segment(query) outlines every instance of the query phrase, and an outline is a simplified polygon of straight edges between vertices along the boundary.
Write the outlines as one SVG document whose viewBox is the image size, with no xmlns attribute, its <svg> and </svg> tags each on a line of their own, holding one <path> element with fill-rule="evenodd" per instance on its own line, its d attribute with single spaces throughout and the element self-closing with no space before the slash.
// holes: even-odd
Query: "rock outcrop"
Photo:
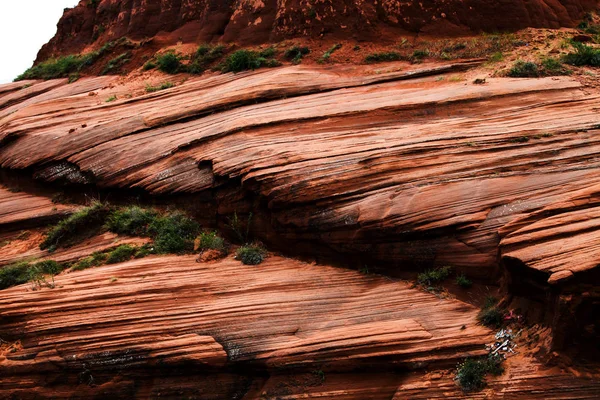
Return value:
<svg viewBox="0 0 600 400">
<path fill-rule="evenodd" d="M 434 33 L 455 34 L 484 31 L 493 32 L 516 30 L 527 27 L 545 27 L 554 28 L 575 26 L 585 13 L 597 8 L 598 0 L 578 0 L 526 1 L 522 0 L 496 1 L 433 0 L 422 2 L 402 0 L 331 0 L 313 1 L 295 0 L 287 1 L 265 0 L 222 1 L 218 0 L 175 1 L 145 0 L 81 0 L 78 6 L 66 10 L 58 25 L 58 34 L 40 51 L 37 62 L 57 55 L 81 52 L 88 46 L 126 36 L 137 41 L 152 38 L 163 43 L 217 41 L 256 44 L 298 37 L 321 37 L 363 40 L 394 41 L 403 33 Z"/>
<path fill-rule="evenodd" d="M 252 233 L 275 250 L 347 266 L 368 268 L 393 276 L 448 264 L 480 283 L 502 283 L 506 301 L 530 319 L 552 327 L 552 348 L 585 352 L 597 345 L 600 266 L 598 92 L 569 77 L 532 79 L 488 78 L 484 84 L 471 83 L 469 69 L 481 64 L 477 61 L 440 64 L 316 67 L 302 66 L 180 79 L 175 87 L 147 95 L 144 81 L 114 77 L 83 78 L 70 84 L 62 80 L 0 86 L 0 179 L 7 185 L 16 174 L 26 184 L 27 194 L 0 189 L 0 224 L 15 234 L 19 221 L 36 220 L 41 224 L 72 211 L 74 207 L 54 205 L 31 180 L 74 193 L 106 191 L 118 196 L 157 198 L 180 206 L 210 226 L 225 228 L 228 216 L 253 214 Z M 116 397 L 294 398 L 306 393 L 354 399 L 462 397 L 447 371 L 466 356 L 484 354 L 483 344 L 493 340 L 490 331 L 476 324 L 476 308 L 457 300 L 441 299 L 398 281 L 273 256 L 262 267 L 244 267 L 235 259 L 196 264 L 193 257 L 156 257 L 56 276 L 57 288 L 32 291 L 24 285 L 3 291 L 0 306 L 1 339 L 21 343 L 0 358 L 1 396 Z M 575 375 L 531 361 L 516 364 L 510 375 L 491 380 L 486 395 L 511 398 L 593 398 L 598 392 L 597 365 L 587 374 Z M 66 261 L 128 241 L 109 234 L 52 255 Z M 19 260 L 22 254 L 43 258 L 48 254 L 25 246 L 22 253 L 0 248 L 0 265 Z"/>
</svg>

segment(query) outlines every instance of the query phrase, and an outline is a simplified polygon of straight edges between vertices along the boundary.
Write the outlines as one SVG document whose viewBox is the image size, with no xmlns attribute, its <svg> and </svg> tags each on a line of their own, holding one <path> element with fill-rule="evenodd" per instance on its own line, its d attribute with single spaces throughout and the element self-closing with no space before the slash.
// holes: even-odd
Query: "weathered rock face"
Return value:
<svg viewBox="0 0 600 400">
<path fill-rule="evenodd" d="M 146 95 L 145 82 L 114 77 L 85 78 L 69 85 L 63 80 L 0 85 L 0 180 L 18 173 L 56 187 L 74 184 L 77 191 L 104 189 L 119 194 L 136 192 L 180 202 L 199 217 L 222 227 L 229 215 L 254 213 L 252 232 L 274 249 L 316 257 L 334 257 L 344 265 L 378 267 L 389 275 L 449 264 L 477 281 L 494 283 L 503 278 L 505 291 L 531 318 L 551 325 L 554 348 L 598 346 L 600 159 L 598 92 L 569 77 L 533 79 L 489 78 L 484 86 L 457 78 L 478 62 L 452 64 L 339 67 L 293 67 L 191 78 L 170 89 Z M 306 394 L 356 399 L 464 397 L 447 374 L 436 372 L 469 355 L 482 354 L 482 344 L 492 340 L 489 331 L 475 324 L 475 308 L 455 300 L 442 300 L 399 282 L 273 256 L 260 268 L 244 267 L 232 258 L 200 265 L 191 257 L 156 257 L 59 276 L 57 289 L 32 291 L 24 285 L 1 292 L 0 317 L 3 339 L 22 340 L 18 351 L 0 357 L 3 396 L 32 394 L 31 398 L 81 396 L 134 397 L 274 398 Z M 575 379 L 572 375 L 528 361 L 517 366 L 510 375 L 490 381 L 489 397 L 540 398 L 594 398 L 598 390 L 596 363 L 592 375 Z M 0 190 L 0 228 L 14 231 L 21 221 L 43 222 L 69 212 L 73 208 L 53 205 L 47 197 Z M 52 255 L 64 262 L 127 241 L 109 234 Z M 27 257 L 44 257 L 48 254 L 26 247 L 0 250 L 0 266 Z M 310 372 L 326 369 L 326 383 Z"/>
<path fill-rule="evenodd" d="M 125 36 L 135 39 L 149 38 L 162 32 L 161 40 L 173 43 L 181 40 L 198 42 L 215 40 L 252 44 L 303 36 L 353 37 L 358 40 L 395 40 L 401 32 L 440 33 L 448 34 L 475 31 L 504 31 L 530 27 L 549 27 L 574 26 L 586 11 L 594 10 L 598 5 L 598 0 L 571 0 L 533 1 L 513 0 L 500 2 L 496 1 L 429 0 L 420 2 L 401 0 L 328 0 L 312 2 L 301 0 L 244 0 L 240 1 L 202 0 L 169 1 L 161 0 L 106 0 L 94 1 L 82 0 L 76 8 L 66 10 L 58 25 L 58 33 L 39 53 L 38 62 L 54 55 L 79 52 L 100 38 L 99 43 Z"/>
</svg>

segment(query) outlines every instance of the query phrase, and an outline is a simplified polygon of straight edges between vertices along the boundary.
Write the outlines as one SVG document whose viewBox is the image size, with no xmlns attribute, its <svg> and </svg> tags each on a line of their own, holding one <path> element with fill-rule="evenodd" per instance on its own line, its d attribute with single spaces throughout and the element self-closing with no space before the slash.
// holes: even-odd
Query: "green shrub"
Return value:
<svg viewBox="0 0 600 400">
<path fill-rule="evenodd" d="M 72 73 L 79 71 L 83 65 L 84 57 L 77 55 L 68 55 L 58 58 L 49 59 L 30 68 L 16 78 L 16 81 L 28 79 L 53 79 L 65 77 Z"/>
<path fill-rule="evenodd" d="M 263 57 L 260 56 L 258 52 L 253 51 L 249 50 L 240 50 L 236 51 L 226 58 L 225 63 L 222 69 L 223 72 L 239 72 L 247 70 L 254 70 L 262 67 L 266 65 L 267 60 Z"/>
<path fill-rule="evenodd" d="M 495 306 L 498 302 L 498 301 L 494 296 L 488 295 L 485 299 L 484 303 L 482 308 L 484 309 L 489 308 Z"/>
<path fill-rule="evenodd" d="M 456 281 L 457 285 L 463 288 L 470 288 L 472 285 L 472 281 L 469 279 L 463 274 L 457 276 Z"/>
<path fill-rule="evenodd" d="M 52 280 L 54 280 L 54 276 L 60 273 L 64 268 L 64 266 L 53 260 L 46 260 L 33 264 L 26 262 L 20 262 L 16 264 L 0 268 L 0 289 L 4 289 L 31 281 L 34 286 L 40 287 L 47 283 L 45 277 L 46 274 L 52 276 Z"/>
<path fill-rule="evenodd" d="M 146 71 L 153 69 L 157 67 L 156 63 L 152 60 L 148 60 L 143 66 L 143 70 Z"/>
<path fill-rule="evenodd" d="M 117 96 L 115 95 L 113 95 L 109 97 L 106 101 L 108 103 L 113 102 L 117 100 Z"/>
<path fill-rule="evenodd" d="M 121 245 L 109 253 L 105 263 L 110 264 L 114 264 L 122 262 L 129 260 L 133 257 L 137 250 L 135 247 L 128 245 Z"/>
<path fill-rule="evenodd" d="M 563 61 L 568 64 L 578 66 L 583 66 L 585 65 L 597 67 L 600 66 L 600 49 L 589 46 L 582 43 L 576 42 L 571 42 L 572 46 L 575 48 L 575 52 L 567 54 L 563 57 Z"/>
<path fill-rule="evenodd" d="M 122 68 L 125 64 L 129 62 L 131 58 L 131 52 L 126 52 L 116 57 L 109 61 L 101 73 L 101 75 L 112 73 Z"/>
<path fill-rule="evenodd" d="M 275 48 L 271 46 L 261 51 L 260 50 L 259 56 L 263 58 L 271 58 L 275 56 L 277 51 L 276 50 Z"/>
<path fill-rule="evenodd" d="M 146 85 L 145 90 L 147 93 L 151 93 L 171 88 L 175 86 L 173 83 L 169 82 L 165 82 L 157 86 L 153 86 L 148 84 Z"/>
<path fill-rule="evenodd" d="M 421 59 L 425 58 L 429 56 L 429 51 L 427 50 L 415 50 L 412 55 L 412 58 L 415 59 Z"/>
<path fill-rule="evenodd" d="M 224 239 L 218 236 L 216 232 L 202 232 L 198 238 L 199 242 L 199 251 L 212 250 L 225 251 L 225 247 L 226 247 Z"/>
<path fill-rule="evenodd" d="M 187 67 L 188 72 L 194 74 L 200 74 L 204 72 L 214 62 L 221 58 L 224 54 L 225 50 L 225 46 L 221 45 L 212 46 L 210 45 L 204 44 L 199 46 L 193 58 L 191 63 Z"/>
<path fill-rule="evenodd" d="M 100 252 L 95 252 L 89 257 L 82 259 L 71 268 L 72 270 L 79 271 L 84 270 L 88 268 L 98 266 L 103 264 L 107 260 L 108 256 L 107 254 Z"/>
<path fill-rule="evenodd" d="M 501 326 L 503 322 L 503 318 L 504 314 L 500 308 L 495 306 L 490 306 L 492 307 L 485 308 L 480 311 L 477 316 L 478 321 L 482 324 L 489 327 L 497 328 Z"/>
<path fill-rule="evenodd" d="M 236 258 L 246 265 L 257 265 L 263 262 L 266 256 L 266 250 L 262 246 L 255 244 L 250 244 L 240 247 L 237 252 Z"/>
<path fill-rule="evenodd" d="M 150 224 L 156 219 L 158 215 L 156 211 L 142 208 L 138 206 L 131 206 L 126 208 L 113 211 L 108 217 L 106 225 L 108 230 L 115 233 L 136 236 L 147 236 Z"/>
<path fill-rule="evenodd" d="M 304 56 L 309 54 L 311 50 L 307 47 L 294 46 L 289 48 L 285 51 L 284 56 L 286 59 L 291 60 L 293 64 L 299 64 Z"/>
<path fill-rule="evenodd" d="M 508 75 L 511 77 L 540 77 L 540 72 L 538 67 L 536 63 L 531 62 L 527 62 L 519 60 L 510 68 Z"/>
<path fill-rule="evenodd" d="M 400 54 L 396 52 L 382 52 L 380 53 L 375 53 L 367 55 L 364 62 L 371 63 L 390 61 L 398 61 L 404 59 L 404 57 Z"/>
<path fill-rule="evenodd" d="M 153 248 L 149 245 L 145 245 L 137 249 L 135 255 L 134 253 L 134 258 L 138 259 L 147 257 L 148 256 L 152 254 L 153 254 Z"/>
<path fill-rule="evenodd" d="M 151 224 L 149 228 L 149 232 L 154 239 L 155 247 L 156 252 L 160 254 L 171 253 L 180 254 L 193 251 L 194 244 L 193 242 L 200 232 L 200 226 L 193 220 L 181 213 L 176 213 L 169 215 L 156 218 Z"/>
<path fill-rule="evenodd" d="M 167 52 L 156 56 L 156 63 L 160 71 L 170 74 L 174 74 L 180 71 L 182 67 L 181 61 L 181 57 L 173 52 Z"/>
<path fill-rule="evenodd" d="M 45 239 L 39 247 L 43 250 L 48 249 L 52 246 L 57 247 L 68 245 L 81 241 L 97 232 L 100 227 L 104 224 L 104 220 L 110 211 L 109 207 L 101 203 L 97 202 L 91 206 L 81 209 L 60 222 L 48 232 Z"/>
<path fill-rule="evenodd" d="M 489 373 L 496 375 L 501 375 L 504 370 L 501 364 L 502 359 L 499 355 L 491 356 L 480 359 L 466 359 L 463 363 L 459 364 L 455 378 L 459 386 L 466 392 L 470 392 L 479 391 L 486 386 L 485 376 Z"/>
<path fill-rule="evenodd" d="M 21 262 L 16 264 L 7 266 L 0 269 L 0 290 L 8 288 L 14 286 L 26 283 L 28 281 L 29 277 L 28 271 L 30 267 L 30 264 L 26 262 Z"/>
<path fill-rule="evenodd" d="M 420 285 L 427 286 L 431 286 L 439 283 L 443 281 L 449 277 L 452 272 L 452 268 L 448 266 L 443 266 L 445 267 L 438 268 L 431 270 L 426 271 L 418 275 L 417 280 Z"/>
</svg>

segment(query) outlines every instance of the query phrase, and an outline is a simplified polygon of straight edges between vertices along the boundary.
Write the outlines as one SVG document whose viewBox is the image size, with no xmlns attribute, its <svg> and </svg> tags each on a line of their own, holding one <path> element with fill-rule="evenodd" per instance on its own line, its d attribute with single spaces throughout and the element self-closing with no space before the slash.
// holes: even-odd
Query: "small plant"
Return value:
<svg viewBox="0 0 600 400">
<path fill-rule="evenodd" d="M 390 61 L 397 61 L 405 59 L 402 55 L 396 52 L 383 52 L 381 53 L 376 53 L 370 54 L 366 56 L 365 61 L 367 63 L 372 63 Z"/>
<path fill-rule="evenodd" d="M 342 45 L 338 43 L 334 45 L 321 56 L 318 61 L 319 64 L 322 64 L 329 61 L 330 58 L 333 53 L 342 47 Z"/>
<path fill-rule="evenodd" d="M 431 270 L 425 271 L 424 273 L 420 273 L 417 278 L 418 283 L 423 286 L 431 286 L 439 283 L 443 281 L 449 277 L 452 272 L 452 268 L 448 266 L 443 266 L 445 267 L 438 268 Z"/>
<path fill-rule="evenodd" d="M 95 252 L 89 257 L 83 259 L 76 263 L 71 269 L 75 271 L 81 271 L 92 267 L 99 266 L 105 263 L 108 257 L 108 255 L 104 253 L 99 252 Z"/>
<path fill-rule="evenodd" d="M 117 96 L 115 95 L 113 95 L 109 97 L 106 101 L 108 103 L 112 102 L 116 100 L 117 100 Z"/>
<path fill-rule="evenodd" d="M 495 375 L 501 375 L 504 370 L 501 365 L 502 359 L 498 356 L 491 356 L 481 359 L 466 359 L 463 363 L 459 364 L 455 379 L 464 392 L 474 392 L 479 391 L 486 386 L 485 376 L 489 373 Z"/>
<path fill-rule="evenodd" d="M 205 44 L 199 46 L 193 58 L 191 63 L 188 65 L 187 70 L 189 73 L 196 74 L 200 74 L 204 72 L 212 63 L 223 57 L 225 50 L 225 46 L 221 45 L 212 46 Z"/>
<path fill-rule="evenodd" d="M 513 77 L 540 77 L 540 72 L 538 67 L 536 63 L 530 62 L 526 62 L 519 59 L 511 68 L 508 73 L 508 76 Z"/>
<path fill-rule="evenodd" d="M 415 50 L 412 55 L 412 58 L 418 60 L 425 58 L 429 56 L 429 51 L 427 50 Z"/>
<path fill-rule="evenodd" d="M 521 136 L 513 139 L 511 139 L 511 142 L 516 143 L 526 143 L 530 141 L 530 140 L 529 136 Z"/>
<path fill-rule="evenodd" d="M 495 52 L 489 57 L 489 61 L 493 63 L 502 61 L 504 58 L 504 56 L 502 52 Z"/>
<path fill-rule="evenodd" d="M 131 52 L 125 52 L 116 57 L 109 61 L 101 73 L 101 75 L 105 75 L 116 71 L 123 67 L 124 65 L 130 61 L 131 57 Z"/>
<path fill-rule="evenodd" d="M 16 264 L 7 266 L 0 269 L 0 290 L 3 289 L 22 284 L 27 282 L 29 278 L 28 273 L 28 269 L 30 268 L 30 264 L 26 262 L 21 262 Z"/>
<path fill-rule="evenodd" d="M 575 52 L 567 54 L 563 57 L 563 61 L 568 64 L 576 66 L 582 66 L 586 65 L 596 67 L 600 66 L 600 49 L 589 46 L 582 43 L 576 42 L 572 42 L 571 45 L 575 48 Z"/>
<path fill-rule="evenodd" d="M 485 326 L 497 328 L 502 325 L 504 313 L 499 307 L 495 306 L 490 306 L 492 307 L 485 308 L 480 311 L 477 316 L 478 321 Z"/>
<path fill-rule="evenodd" d="M 144 245 L 136 250 L 136 253 L 134 254 L 134 258 L 139 259 L 144 258 L 152 254 L 153 254 L 154 250 L 150 245 Z"/>
<path fill-rule="evenodd" d="M 80 79 L 80 74 L 77 72 L 69 74 L 68 79 L 68 83 L 70 84 L 75 82 Z"/>
<path fill-rule="evenodd" d="M 294 64 L 299 64 L 305 55 L 307 55 L 310 53 L 310 49 L 307 47 L 294 46 L 287 49 L 284 54 L 284 57 L 289 60 Z"/>
<path fill-rule="evenodd" d="M 107 264 L 114 264 L 130 260 L 133 257 L 137 250 L 135 247 L 128 245 L 121 245 L 108 254 L 106 261 Z"/>
<path fill-rule="evenodd" d="M 157 67 L 156 63 L 152 60 L 148 60 L 143 66 L 143 70 L 146 71 L 153 69 Z"/>
<path fill-rule="evenodd" d="M 320 379 L 321 383 L 324 383 L 326 379 L 326 375 L 325 375 L 324 371 L 319 369 L 320 370 L 316 370 L 312 371 L 313 376 L 314 375 Z"/>
<path fill-rule="evenodd" d="M 258 69 L 267 65 L 267 60 L 265 57 L 261 57 L 259 53 L 255 51 L 247 50 L 244 49 L 236 51 L 226 58 L 222 71 L 225 72 L 235 72 L 233 73 L 249 70 L 253 70 Z"/>
<path fill-rule="evenodd" d="M 102 225 L 106 216 L 110 211 L 109 207 L 101 203 L 97 202 L 92 205 L 76 212 L 60 222 L 53 228 L 49 231 L 45 239 L 39 247 L 43 250 L 48 249 L 52 246 L 56 247 L 68 245 L 84 239 L 91 234 L 96 232 Z"/>
<path fill-rule="evenodd" d="M 239 248 L 236 255 L 236 259 L 240 260 L 243 264 L 248 265 L 257 265 L 263 262 L 267 254 L 265 249 L 261 246 L 257 244 L 249 244 L 243 246 Z"/>
<path fill-rule="evenodd" d="M 35 265 L 28 268 L 27 272 L 28 280 L 32 285 L 32 289 L 35 290 L 40 289 L 44 286 L 50 286 L 46 280 L 44 274 L 39 266 Z"/>
<path fill-rule="evenodd" d="M 470 288 L 472 285 L 472 281 L 465 276 L 464 274 L 461 274 L 456 277 L 456 284 L 462 288 Z"/>
<path fill-rule="evenodd" d="M 146 85 L 145 90 L 147 93 L 151 93 L 171 88 L 175 86 L 176 85 L 170 82 L 165 82 L 159 85 L 155 86 L 153 86 L 148 84 Z"/>
<path fill-rule="evenodd" d="M 271 58 L 275 56 L 277 52 L 275 48 L 271 46 L 261 51 L 260 50 L 259 56 L 265 58 Z"/>
<path fill-rule="evenodd" d="M 248 243 L 250 234 L 251 222 L 253 217 L 253 213 L 249 213 L 248 218 L 244 226 L 242 222 L 238 217 L 237 212 L 234 212 L 234 214 L 232 217 L 228 217 L 228 226 L 233 232 L 236 236 L 240 243 Z"/>
<path fill-rule="evenodd" d="M 136 236 L 147 236 L 150 224 L 156 219 L 158 215 L 156 211 L 142 208 L 138 206 L 131 206 L 126 208 L 113 211 L 108 217 L 106 224 L 108 230 L 115 233 Z"/>
<path fill-rule="evenodd" d="M 169 254 L 167 253 L 181 254 L 193 251 L 194 244 L 194 240 L 200 232 L 200 227 L 198 223 L 181 213 L 176 213 L 165 216 L 157 217 L 150 225 L 148 231 L 154 239 L 155 247 L 156 252 L 160 254 Z"/>
<path fill-rule="evenodd" d="M 181 60 L 181 56 L 176 54 L 173 52 L 167 52 L 156 56 L 156 64 L 159 70 L 166 73 L 170 74 L 174 74 L 180 71 L 182 67 Z"/>
<path fill-rule="evenodd" d="M 197 238 L 198 244 L 198 249 L 201 251 L 212 250 L 216 250 L 224 253 L 226 247 L 225 242 L 220 236 L 218 236 L 216 232 L 204 232 Z"/>
</svg>

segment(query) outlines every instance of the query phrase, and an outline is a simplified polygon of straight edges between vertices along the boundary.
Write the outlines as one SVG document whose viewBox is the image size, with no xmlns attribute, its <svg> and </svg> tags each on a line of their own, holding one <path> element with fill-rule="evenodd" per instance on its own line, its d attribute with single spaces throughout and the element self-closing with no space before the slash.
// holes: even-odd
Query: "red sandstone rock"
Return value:
<svg viewBox="0 0 600 400">
<path fill-rule="evenodd" d="M 137 40 L 145 40 L 157 36 L 156 41 L 166 44 L 186 41 L 195 43 L 214 40 L 252 44 L 297 37 L 326 37 L 362 40 L 394 41 L 402 33 L 411 32 L 452 34 L 483 31 L 494 32 L 515 30 L 527 27 L 545 27 L 554 28 L 575 26 L 587 11 L 593 11 L 598 5 L 597 0 L 553 0 L 549 2 L 514 0 L 501 2 L 495 1 L 462 0 L 417 2 L 404 0 L 365 0 L 308 2 L 295 0 L 285 2 L 245 0 L 236 2 L 216 0 L 184 1 L 125 1 L 103 0 L 93 3 L 83 0 L 75 8 L 66 10 L 58 25 L 58 33 L 39 53 L 38 62 L 54 55 L 80 52 L 89 45 L 96 45 L 125 36 Z"/>
</svg>

